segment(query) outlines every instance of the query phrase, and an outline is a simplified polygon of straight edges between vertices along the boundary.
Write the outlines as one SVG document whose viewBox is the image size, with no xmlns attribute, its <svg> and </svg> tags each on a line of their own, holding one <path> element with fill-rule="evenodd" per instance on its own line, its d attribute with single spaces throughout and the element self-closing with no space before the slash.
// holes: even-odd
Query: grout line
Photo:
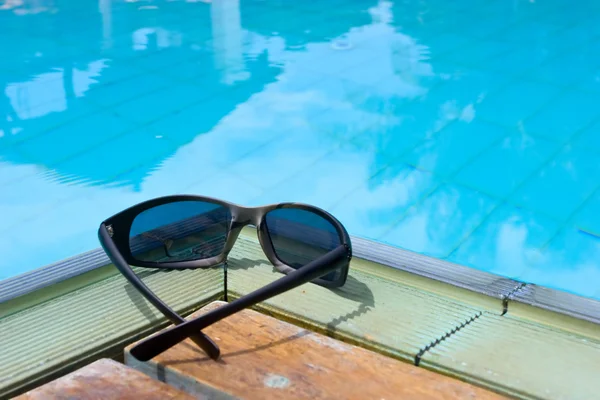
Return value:
<svg viewBox="0 0 600 400">
<path fill-rule="evenodd" d="M 581 231 L 585 231 L 585 228 L 581 228 L 576 225 L 573 220 L 576 215 L 584 208 L 588 205 L 588 204 L 594 197 L 597 193 L 600 193 L 600 183 L 591 193 L 569 216 L 565 222 L 565 224 L 570 223 L 572 223 L 577 229 Z"/>
<path fill-rule="evenodd" d="M 481 317 L 482 313 L 480 310 L 479 312 L 470 318 L 459 325 L 455 326 L 451 331 L 446 333 L 424 347 L 415 355 L 414 362 L 414 366 L 419 366 L 422 358 L 424 354 L 459 331 L 472 323 L 480 317 Z"/>
</svg>

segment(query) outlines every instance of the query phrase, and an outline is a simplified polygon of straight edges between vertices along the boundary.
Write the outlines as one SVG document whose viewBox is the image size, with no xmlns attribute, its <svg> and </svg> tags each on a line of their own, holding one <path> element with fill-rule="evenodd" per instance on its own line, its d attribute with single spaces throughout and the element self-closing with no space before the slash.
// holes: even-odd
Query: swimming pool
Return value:
<svg viewBox="0 0 600 400">
<path fill-rule="evenodd" d="M 153 1 L 77 0 L 6 0 L 0 12 L 0 252 L 0 280 L 98 247 L 96 231 L 99 221 L 128 206 L 151 197 L 176 193 L 202 194 L 250 205 L 290 200 L 316 204 L 334 213 L 352 234 L 509 277 L 600 299 L 600 110 L 600 3 L 589 1 L 493 1 L 259 0 Z"/>
</svg>

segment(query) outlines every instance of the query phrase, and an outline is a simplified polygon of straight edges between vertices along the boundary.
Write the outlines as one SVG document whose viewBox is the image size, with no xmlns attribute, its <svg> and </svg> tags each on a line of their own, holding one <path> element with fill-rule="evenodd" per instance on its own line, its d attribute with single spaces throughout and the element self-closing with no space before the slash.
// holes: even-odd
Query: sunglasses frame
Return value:
<svg viewBox="0 0 600 400">
<path fill-rule="evenodd" d="M 174 195 L 152 199 L 138 204 L 126 209 L 102 222 L 99 231 L 99 238 L 104 248 L 106 242 L 100 234 L 104 228 L 115 246 L 108 245 L 104 250 L 118 251 L 127 265 L 148 268 L 169 269 L 193 269 L 214 267 L 226 261 L 228 256 L 244 227 L 250 225 L 256 226 L 259 242 L 267 258 L 279 272 L 286 274 L 296 270 L 279 259 L 273 246 L 265 219 L 268 213 L 275 210 L 289 208 L 309 211 L 328 221 L 337 231 L 341 245 L 347 246 L 351 253 L 351 241 L 349 235 L 343 225 L 332 215 L 326 211 L 314 206 L 300 203 L 280 203 L 257 207 L 244 207 L 236 204 L 205 196 L 185 195 Z M 131 253 L 129 241 L 129 236 L 132 224 L 136 217 L 145 211 L 161 205 L 183 201 L 196 201 L 214 204 L 229 209 L 231 219 L 224 248 L 219 255 L 201 260 L 170 262 L 154 262 L 137 260 Z M 342 287 L 345 283 L 349 269 L 349 265 L 343 269 L 339 278 L 334 281 L 330 281 L 317 278 L 311 282 L 328 288 Z"/>
<path fill-rule="evenodd" d="M 232 203 L 204 196 L 186 195 L 175 195 L 151 199 L 128 208 L 101 222 L 98 232 L 99 240 L 108 257 L 125 278 L 153 305 L 168 319 L 175 325 L 183 324 L 187 321 L 167 305 L 135 274 L 131 266 L 170 270 L 203 269 L 213 267 L 226 262 L 228 255 L 244 227 L 248 225 L 256 225 L 258 238 L 264 253 L 278 271 L 287 274 L 303 269 L 290 267 L 277 258 L 264 218 L 269 212 L 277 209 L 290 208 L 310 211 L 329 221 L 338 233 L 342 245 L 347 251 L 347 261 L 342 265 L 340 277 L 334 281 L 327 281 L 317 277 L 310 282 L 329 288 L 344 286 L 347 277 L 352 253 L 351 240 L 346 230 L 338 220 L 327 212 L 314 206 L 298 203 L 281 203 L 258 207 L 245 207 Z M 131 227 L 136 217 L 146 210 L 162 205 L 182 201 L 197 201 L 210 203 L 229 208 L 231 219 L 225 245 L 221 254 L 207 259 L 166 263 L 142 261 L 135 259 L 131 252 L 129 238 Z M 221 349 L 203 332 L 199 331 L 188 336 L 213 359 L 219 359 Z"/>
</svg>

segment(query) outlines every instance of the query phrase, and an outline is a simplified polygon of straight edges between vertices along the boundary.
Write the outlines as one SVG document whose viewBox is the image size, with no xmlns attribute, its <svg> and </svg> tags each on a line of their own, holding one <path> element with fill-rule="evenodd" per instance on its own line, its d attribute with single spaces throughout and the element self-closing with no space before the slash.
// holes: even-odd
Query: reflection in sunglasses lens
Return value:
<svg viewBox="0 0 600 400">
<path fill-rule="evenodd" d="M 311 211 L 295 208 L 281 208 L 269 212 L 266 216 L 265 221 L 272 244 L 278 259 L 290 266 L 297 269 L 322 256 L 339 246 L 341 242 L 340 236 L 334 225 L 328 220 Z M 319 279 L 334 281 L 338 279 L 341 271 L 334 271 Z"/>
<path fill-rule="evenodd" d="M 135 218 L 132 224 L 129 237 L 130 249 L 134 258 L 140 261 L 159 262 L 176 262 L 206 259 L 217 256 L 223 252 L 226 241 L 231 218 L 228 208 L 213 203 L 198 201 L 179 201 L 160 205 L 144 211 Z"/>
</svg>

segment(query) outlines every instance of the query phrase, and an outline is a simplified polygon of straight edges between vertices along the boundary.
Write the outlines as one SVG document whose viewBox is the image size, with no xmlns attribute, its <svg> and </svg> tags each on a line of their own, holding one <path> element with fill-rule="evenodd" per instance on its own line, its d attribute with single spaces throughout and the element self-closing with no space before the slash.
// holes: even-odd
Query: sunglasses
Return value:
<svg viewBox="0 0 600 400">
<path fill-rule="evenodd" d="M 141 342 L 131 349 L 131 355 L 142 361 L 147 361 L 187 338 L 191 339 L 213 359 L 219 359 L 220 348 L 200 330 L 239 311 L 308 282 L 329 288 L 344 286 L 347 278 L 352 253 L 350 237 L 341 223 L 329 213 L 314 206 L 292 203 L 283 203 L 251 208 L 203 196 L 178 195 L 152 199 L 129 208 L 103 221 L 98 232 L 100 243 L 112 262 L 131 284 L 175 326 Z M 187 321 L 156 296 L 133 271 L 131 266 L 171 270 L 207 268 L 227 263 L 227 258 L 243 228 L 249 225 L 256 226 L 259 242 L 266 256 L 278 271 L 287 275 L 266 286 L 193 320 Z"/>
</svg>

